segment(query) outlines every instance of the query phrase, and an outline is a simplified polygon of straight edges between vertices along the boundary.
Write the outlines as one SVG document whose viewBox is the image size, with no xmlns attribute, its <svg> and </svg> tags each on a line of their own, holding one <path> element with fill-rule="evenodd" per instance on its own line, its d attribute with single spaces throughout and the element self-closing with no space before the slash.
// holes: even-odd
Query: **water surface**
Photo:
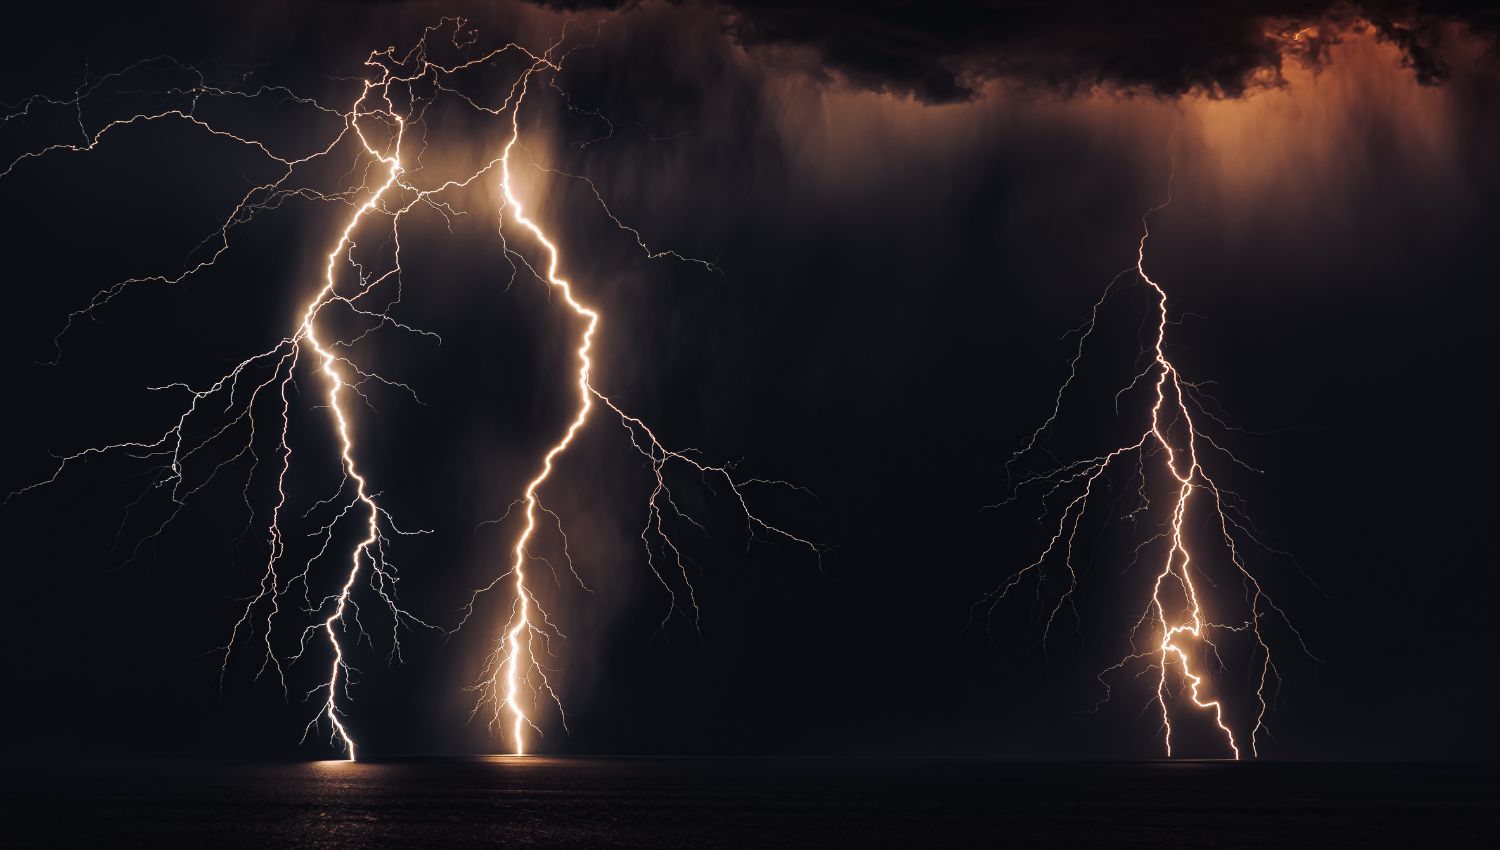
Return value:
<svg viewBox="0 0 1500 850">
<path fill-rule="evenodd" d="M 267 762 L 220 760 L 9 763 L 0 768 L 4 799 L 0 845 L 7 847 L 205 847 L 223 850 L 288 846 L 518 847 L 613 846 L 650 847 L 1031 847 L 1369 847 L 1496 846 L 1500 836 L 1500 770 L 1494 766 L 1258 763 L 1024 763 L 981 761 L 864 759 L 673 759 L 528 757 L 347 762 Z"/>
</svg>

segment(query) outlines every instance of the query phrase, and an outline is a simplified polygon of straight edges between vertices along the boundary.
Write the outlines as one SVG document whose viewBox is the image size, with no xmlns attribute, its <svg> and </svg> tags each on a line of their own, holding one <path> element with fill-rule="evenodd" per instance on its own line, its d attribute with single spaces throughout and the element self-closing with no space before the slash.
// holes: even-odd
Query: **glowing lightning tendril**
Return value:
<svg viewBox="0 0 1500 850">
<path fill-rule="evenodd" d="M 1229 754 L 1239 760 L 1242 746 L 1226 716 L 1223 700 L 1206 696 L 1206 673 L 1196 665 L 1190 646 L 1197 642 L 1219 657 L 1211 632 L 1249 633 L 1258 659 L 1255 718 L 1249 733 L 1250 754 L 1259 756 L 1259 737 L 1265 730 L 1268 680 L 1279 676 L 1262 630 L 1263 611 L 1273 611 L 1301 642 L 1301 637 L 1244 563 L 1236 535 L 1260 543 L 1248 520 L 1225 498 L 1231 494 L 1212 479 L 1200 461 L 1200 440 L 1242 463 L 1200 429 L 1192 411 L 1223 425 L 1203 404 L 1208 397 L 1198 385 L 1185 379 L 1165 351 L 1169 315 L 1166 290 L 1144 269 L 1151 217 L 1171 203 L 1171 176 L 1166 200 L 1143 214 L 1136 263 L 1112 279 L 1080 330 L 1077 348 L 1069 363 L 1069 375 L 1057 392 L 1051 414 L 1007 464 L 1007 470 L 1038 447 L 1060 415 L 1064 395 L 1076 377 L 1085 346 L 1097 325 L 1102 307 L 1122 278 L 1132 275 L 1148 288 L 1154 302 L 1154 336 L 1143 352 L 1148 362 L 1116 396 L 1116 401 L 1138 386 L 1149 385 L 1154 393 L 1147 425 L 1132 442 L 1098 456 L 1064 464 L 1020 480 L 1003 504 L 1015 500 L 1026 485 L 1044 484 L 1043 503 L 1058 493 L 1069 493 L 1044 550 L 1030 564 L 1016 571 L 979 603 L 990 613 L 1027 575 L 1036 574 L 1040 594 L 1043 566 L 1056 555 L 1067 571 L 1067 586 L 1048 613 L 1043 641 L 1064 606 L 1070 605 L 1080 580 L 1073 561 L 1074 542 L 1097 483 L 1124 457 L 1135 455 L 1141 505 L 1128 516 L 1132 519 L 1152 506 L 1146 491 L 1147 457 L 1160 454 L 1174 492 L 1165 532 L 1138 544 L 1136 556 L 1148 545 L 1165 537 L 1169 548 L 1154 579 L 1147 607 L 1131 631 L 1132 648 L 1139 633 L 1150 625 L 1154 647 L 1145 651 L 1135 650 L 1098 675 L 1108 701 L 1111 687 L 1104 677 L 1136 661 L 1147 661 L 1158 673 L 1154 697 L 1162 721 L 1166 754 L 1172 756 L 1169 668 L 1176 665 L 1193 706 L 1210 713 Z M 1204 568 L 1194 562 L 1186 526 L 1194 499 L 1211 501 L 1212 521 L 1229 560 L 1245 588 L 1248 617 L 1241 625 L 1209 621 L 1194 576 Z M 1174 588 L 1182 603 L 1172 605 Z"/>
<path fill-rule="evenodd" d="M 538 473 L 528 482 L 519 503 L 522 507 L 522 526 L 511 548 L 510 568 L 485 587 L 475 590 L 463 619 L 472 615 L 477 598 L 509 577 L 513 591 L 511 615 L 486 662 L 481 679 L 474 687 L 481 694 L 474 710 L 490 705 L 492 726 L 501 725 L 501 717 L 508 712 L 510 738 L 515 755 L 525 755 L 525 728 L 541 731 L 522 706 L 522 689 L 544 694 L 562 714 L 562 704 L 538 658 L 538 641 L 549 655 L 551 636 L 562 636 L 528 588 L 525 569 L 539 512 L 551 513 L 540 502 L 539 490 L 551 478 L 557 458 L 567 450 L 587 421 L 596 400 L 614 413 L 627 431 L 633 448 L 647 459 L 655 482 L 647 500 L 647 522 L 640 533 L 648 565 L 671 599 L 666 617 L 679 609 L 676 594 L 656 563 L 652 542 L 669 555 L 689 597 L 689 605 L 696 625 L 698 605 L 682 552 L 665 525 L 667 511 L 701 530 L 704 526 L 679 508 L 666 482 L 664 467 L 675 461 L 724 483 L 745 520 L 747 537 L 757 541 L 763 533 L 804 546 L 821 559 L 822 546 L 764 521 L 751 509 L 743 489 L 754 484 L 797 487 L 781 480 L 734 477 L 731 467 L 710 465 L 695 458 L 696 451 L 668 449 L 645 422 L 629 414 L 592 384 L 592 347 L 600 322 L 599 312 L 579 301 L 571 282 L 559 276 L 560 248 L 528 214 L 512 183 L 511 154 L 520 144 L 519 114 L 533 75 L 545 70 L 560 71 L 561 63 L 550 61 L 556 44 L 519 79 L 511 106 L 510 134 L 498 159 L 502 194 L 501 220 L 507 212 L 541 248 L 546 260 L 540 270 L 519 259 L 540 280 L 562 296 L 564 303 L 584 324 L 575 353 L 578 366 L 576 374 L 577 409 L 562 435 L 542 456 Z M 607 207 L 596 185 L 584 178 L 531 163 L 545 173 L 584 181 L 614 226 L 630 234 L 649 259 L 671 258 L 716 270 L 712 263 L 673 252 L 653 250 L 642 241 L 639 232 L 625 224 Z"/>
<path fill-rule="evenodd" d="M 137 285 L 179 285 L 212 268 L 231 250 L 231 232 L 294 199 L 352 207 L 325 259 L 321 286 L 303 306 L 294 332 L 199 390 L 181 382 L 154 389 L 187 391 L 189 400 L 159 437 L 93 447 L 62 456 L 49 477 L 11 493 L 8 499 L 55 482 L 72 466 L 109 454 L 149 463 L 147 490 L 126 508 L 125 518 L 153 492 L 167 492 L 168 517 L 140 540 L 131 558 L 175 521 L 185 503 L 235 462 L 251 460 L 242 495 L 253 526 L 257 512 L 250 495 L 261 463 L 256 413 L 266 397 L 278 403 L 276 498 L 265 527 L 267 555 L 258 587 L 246 602 L 223 648 L 222 680 L 234 648 L 258 627 L 265 652 L 257 675 L 274 668 L 286 691 L 284 663 L 302 659 L 314 634 L 323 632 L 332 656 L 327 680 L 307 693 L 325 697 L 303 737 L 326 717 L 333 742 L 352 760 L 358 751 L 343 711 L 353 671 L 340 635 L 352 627 L 366 637 L 354 594 L 362 573 L 391 616 L 391 659 L 400 658 L 399 630 L 414 625 L 441 631 L 397 605 L 394 593 L 399 578 L 387 555 L 387 533 L 406 534 L 380 505 L 357 458 L 353 420 L 345 405 L 349 392 L 371 404 L 362 386 L 370 382 L 416 396 L 409 385 L 360 368 L 349 349 L 382 327 L 441 341 L 438 335 L 398 320 L 389 312 L 401 299 L 401 222 L 419 204 L 450 220 L 465 213 L 440 196 L 470 187 L 494 169 L 500 174 L 502 247 L 515 275 L 523 267 L 557 293 L 586 325 L 578 343 L 577 412 L 523 491 L 524 525 L 514 541 L 511 570 L 473 593 L 454 632 L 474 615 L 477 598 L 509 577 L 514 592 L 512 614 L 476 688 L 494 709 L 493 726 L 509 711 L 509 735 L 518 754 L 524 752 L 524 726 L 538 728 L 522 707 L 523 688 L 544 692 L 562 708 L 537 658 L 536 645 L 561 634 L 528 588 L 525 567 L 540 512 L 552 516 L 568 552 L 562 521 L 541 503 L 539 490 L 587 420 L 596 400 L 614 412 L 655 478 L 641 535 L 649 567 L 671 598 L 666 617 L 682 609 L 653 552 L 668 553 L 681 575 L 696 624 L 697 602 L 681 550 L 669 534 L 669 516 L 704 529 L 677 506 L 665 479 L 667 464 L 682 464 L 725 485 L 743 515 L 749 540 L 778 537 L 820 552 L 822 547 L 767 523 L 751 511 L 743 489 L 756 485 L 792 485 L 772 479 L 736 478 L 731 467 L 703 464 L 692 449 L 668 450 L 649 427 L 599 391 L 591 381 L 591 349 L 600 318 L 558 274 L 559 249 L 524 209 L 512 186 L 512 151 L 522 149 L 519 111 L 533 76 L 546 70 L 572 112 L 608 122 L 598 111 L 576 109 L 557 83 L 570 26 L 540 55 L 513 43 L 475 56 L 477 33 L 461 18 L 444 18 L 403 55 L 390 48 L 370 54 L 365 63 L 375 78 L 359 80 L 359 93 L 348 112 L 334 109 L 279 86 L 240 88 L 212 85 L 198 67 L 160 56 L 86 82 L 69 99 L 35 95 L 0 115 L 0 124 L 22 123 L 38 109 L 74 110 L 81 142 L 52 143 L 19 154 L 0 170 L 1 180 L 26 163 L 56 153 L 93 151 L 109 136 L 146 123 L 178 121 L 256 150 L 282 167 L 276 179 L 251 187 L 212 232 L 189 253 L 181 272 L 128 278 L 107 286 L 68 319 L 54 341 L 60 359 L 63 339 L 79 317 L 91 317 Z M 321 543 L 299 573 L 286 577 L 278 567 L 287 556 L 288 477 L 292 464 L 291 395 L 306 353 L 326 387 L 327 417 L 338 440 L 341 482 L 334 494 L 313 504 L 303 518 L 333 506 L 333 516 L 310 535 Z M 438 97 L 450 97 L 481 114 L 508 118 L 510 132 L 501 154 L 465 177 L 417 186 L 428 142 L 425 112 Z M 198 114 L 204 102 L 268 97 L 338 118 L 342 127 L 327 144 L 302 157 L 278 156 L 266 142 L 225 129 Z M 184 103 L 111 120 L 92 132 L 85 125 L 82 105 L 128 75 L 158 68 L 188 76 L 189 83 L 147 93 Z M 459 73 L 495 63 L 507 53 L 526 59 L 502 103 L 489 106 L 454 86 Z M 352 513 L 363 520 L 335 592 L 313 603 L 312 566 L 331 550 L 338 527 Z M 309 165 L 332 155 L 351 135 L 357 142 L 354 185 L 328 192 L 293 182 Z M 648 259 L 671 259 L 718 271 L 712 263 L 650 246 L 609 208 L 595 183 L 584 177 L 541 165 L 526 151 L 531 168 L 585 184 L 613 226 L 630 236 Z M 303 630 L 295 652 L 283 657 L 272 640 L 287 594 L 299 583 L 313 624 Z M 391 264 L 386 270 L 367 269 L 356 253 L 355 232 L 374 215 L 390 219 Z M 542 274 L 504 241 L 503 226 L 507 210 L 547 255 Z M 324 336 L 318 324 L 324 310 L 335 305 L 367 325 L 349 337 Z M 196 466 L 222 438 L 247 430 L 242 447 L 201 474 Z M 428 53 L 432 35 L 449 32 L 462 61 L 442 65 Z M 420 125 L 421 151 L 404 163 L 402 146 Z M 339 290 L 340 269 L 358 273 L 353 295 Z M 368 307 L 378 291 L 393 290 L 383 308 Z M 378 168 L 384 177 L 371 187 L 368 172 Z"/>
</svg>

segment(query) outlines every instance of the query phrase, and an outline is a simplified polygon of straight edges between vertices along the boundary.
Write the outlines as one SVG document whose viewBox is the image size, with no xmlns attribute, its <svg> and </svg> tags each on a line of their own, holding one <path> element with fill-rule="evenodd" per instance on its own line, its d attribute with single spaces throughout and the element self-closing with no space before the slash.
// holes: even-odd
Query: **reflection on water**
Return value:
<svg viewBox="0 0 1500 850">
<path fill-rule="evenodd" d="M 1260 764 L 1181 762 L 1032 764 L 973 761 L 809 759 L 596 759 L 489 756 L 472 758 L 346 762 L 122 761 L 87 764 L 10 764 L 3 767 L 5 814 L 0 846 L 212 847 L 216 850 L 296 845 L 482 846 L 890 846 L 1340 847 L 1462 845 L 1491 840 L 1500 826 L 1500 770 L 1479 766 Z"/>
</svg>

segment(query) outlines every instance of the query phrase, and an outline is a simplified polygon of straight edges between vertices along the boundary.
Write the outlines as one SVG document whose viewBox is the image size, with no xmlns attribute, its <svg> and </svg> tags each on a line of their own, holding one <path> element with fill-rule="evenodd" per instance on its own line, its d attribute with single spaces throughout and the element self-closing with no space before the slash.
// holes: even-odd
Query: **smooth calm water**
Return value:
<svg viewBox="0 0 1500 850">
<path fill-rule="evenodd" d="M 225 850 L 286 846 L 517 847 L 941 847 L 945 846 L 1278 847 L 1500 847 L 1500 767 L 1472 765 L 1141 763 L 1027 763 L 941 760 L 532 758 L 286 763 L 220 760 L 10 763 L 0 768 L 4 795 L 0 847 L 203 847 Z"/>
</svg>

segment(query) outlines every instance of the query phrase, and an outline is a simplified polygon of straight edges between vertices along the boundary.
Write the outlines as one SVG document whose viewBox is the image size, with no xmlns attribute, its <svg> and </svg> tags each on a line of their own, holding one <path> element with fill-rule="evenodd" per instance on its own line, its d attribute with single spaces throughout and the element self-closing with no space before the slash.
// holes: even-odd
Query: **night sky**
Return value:
<svg viewBox="0 0 1500 850">
<path fill-rule="evenodd" d="M 587 177 L 645 241 L 716 265 L 647 258 L 581 183 L 520 167 L 520 185 L 563 250 L 563 271 L 602 314 L 594 382 L 670 443 L 809 490 L 756 489 L 758 515 L 828 547 L 822 561 L 786 542 L 749 545 L 735 510 L 678 468 L 672 484 L 711 535 L 678 525 L 702 619 L 673 614 L 638 541 L 651 479 L 618 423 L 597 413 L 544 489 L 592 595 L 539 569 L 536 589 L 565 633 L 553 677 L 569 718 L 539 710 L 540 752 L 918 754 L 1045 758 L 1156 757 L 1161 737 L 1145 683 L 1122 682 L 1102 709 L 1095 674 L 1121 655 L 1148 573 L 1122 571 L 1132 547 L 1119 521 L 1089 526 L 1076 605 L 1040 644 L 1050 605 L 1029 586 L 977 621 L 970 608 L 1047 542 L 1034 502 L 1004 506 L 1007 461 L 1049 413 L 1081 323 L 1112 276 L 1133 264 L 1143 211 L 1163 201 L 1174 152 L 1173 201 L 1154 218 L 1145 264 L 1171 295 L 1170 354 L 1188 377 L 1208 384 L 1231 426 L 1213 434 L 1260 474 L 1214 459 L 1278 555 L 1255 549 L 1249 563 L 1306 639 L 1271 626 L 1281 676 L 1261 753 L 1276 759 L 1494 759 L 1496 570 L 1493 342 L 1500 218 L 1500 12 L 1469 4 L 1245 2 L 1214 12 L 1157 4 L 950 4 L 644 3 L 613 12 L 492 3 L 326 2 L 117 8 L 58 20 L 55 7 L 9 13 L 0 100 L 70 95 L 83 79 L 166 53 L 229 85 L 281 85 L 343 109 L 370 50 L 407 46 L 445 15 L 466 16 L 484 48 L 515 40 L 542 50 L 571 15 L 584 43 L 523 113 L 522 140 L 538 164 Z M 294 198 L 237 229 L 219 262 L 182 285 L 132 288 L 52 343 L 67 316 L 116 279 L 179 269 L 247 187 L 276 173 L 263 156 L 181 122 L 125 127 L 93 151 L 27 159 L 0 181 L 5 230 L 3 491 L 50 477 L 58 453 L 161 433 L 178 398 L 148 387 L 208 381 L 285 334 L 348 207 Z M 252 645 L 235 651 L 220 682 L 220 648 L 264 564 L 271 481 L 242 457 L 196 494 L 158 537 L 140 544 L 171 512 L 142 474 L 150 465 L 121 456 L 92 460 L 0 508 L 5 557 L 2 632 L 11 750 L 331 756 L 323 734 L 298 745 L 327 656 L 316 640 L 280 689 Z M 401 319 L 442 335 L 443 342 L 386 328 L 360 344 L 360 362 L 415 388 L 422 401 L 377 385 L 355 413 L 362 466 L 401 527 L 433 531 L 394 543 L 403 607 L 442 627 L 505 566 L 513 525 L 495 525 L 570 416 L 577 325 L 537 279 L 513 274 L 497 242 L 492 187 L 463 196 L 473 211 L 452 221 L 422 209 L 404 226 Z M 486 597 L 460 633 L 404 632 L 402 663 L 389 663 L 390 623 L 369 603 L 348 722 L 370 754 L 505 752 L 466 692 L 505 616 L 503 597 Z M 1048 447 L 1061 459 L 1099 451 L 1122 432 L 1107 399 L 1130 374 L 1147 303 L 1138 287 L 1115 300 Z M 303 156 L 330 140 L 339 123 L 312 108 L 272 97 L 205 104 L 204 117 Z M 298 516 L 338 481 L 323 413 L 307 376 L 293 405 Z M 493 157 L 507 124 L 448 103 L 426 125 L 433 169 Z M 166 103 L 185 76 L 158 62 L 84 102 L 88 128 Z M 77 137 L 78 112 L 45 104 L 0 126 L 2 158 Z M 310 172 L 308 185 L 347 186 L 352 154 Z M 1226 699 L 1243 710 L 1243 658 L 1221 675 Z M 476 75 L 466 91 L 497 102 L 499 75 Z M 1184 755 L 1218 755 L 1212 738 L 1187 731 Z M 312 619 L 290 610 L 282 649 Z"/>
</svg>

